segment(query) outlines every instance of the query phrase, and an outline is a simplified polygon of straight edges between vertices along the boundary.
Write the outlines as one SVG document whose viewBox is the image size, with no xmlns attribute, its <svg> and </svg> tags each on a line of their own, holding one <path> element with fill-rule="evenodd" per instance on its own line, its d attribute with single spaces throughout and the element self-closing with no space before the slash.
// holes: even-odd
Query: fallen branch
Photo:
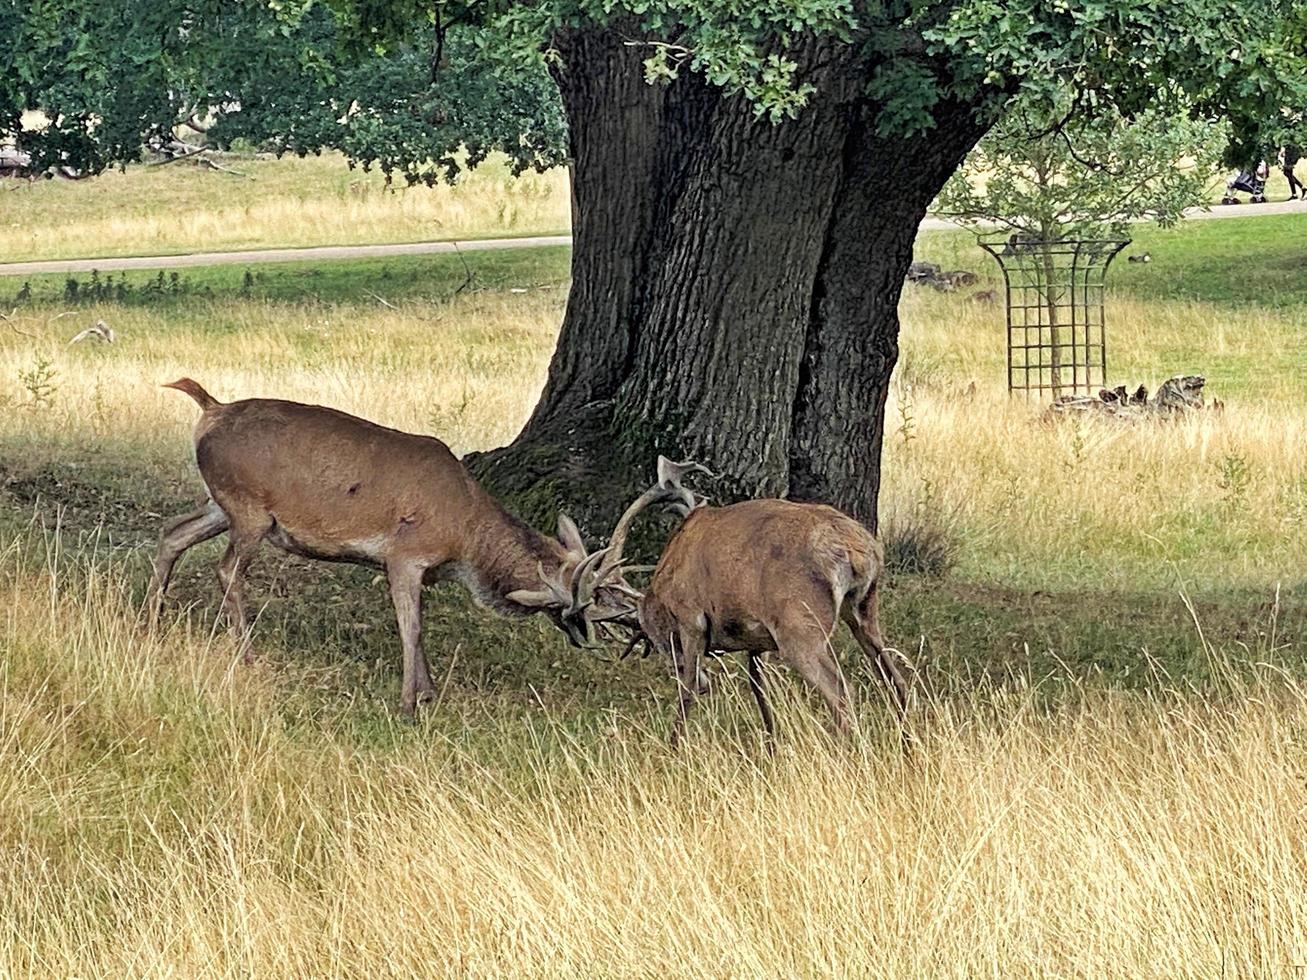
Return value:
<svg viewBox="0 0 1307 980">
<path fill-rule="evenodd" d="M 399 308 L 379 295 L 368 290 L 364 290 L 365 295 L 371 297 L 384 306 L 392 310 L 399 312 Z"/>
<path fill-rule="evenodd" d="M 147 166 L 155 167 L 162 166 L 185 160 L 204 153 L 208 152 L 208 148 L 204 147 L 191 147 L 184 152 L 159 160 L 151 161 Z"/>
<path fill-rule="evenodd" d="M 111 344 L 115 341 L 115 333 L 102 318 L 94 324 L 76 335 L 69 341 L 69 345 L 76 344 L 89 339 L 93 339 Z"/>
<path fill-rule="evenodd" d="M 256 178 L 246 173 L 222 166 L 206 156 L 201 158 L 198 162 L 202 165 L 216 171 L 230 174 L 244 178 L 255 182 Z"/>
<path fill-rule="evenodd" d="M 17 312 L 17 306 L 7 314 L 0 313 L 0 319 L 6 322 L 15 333 L 28 339 L 35 340 L 39 340 L 39 338 L 18 328 L 13 321 L 14 316 Z"/>
</svg>

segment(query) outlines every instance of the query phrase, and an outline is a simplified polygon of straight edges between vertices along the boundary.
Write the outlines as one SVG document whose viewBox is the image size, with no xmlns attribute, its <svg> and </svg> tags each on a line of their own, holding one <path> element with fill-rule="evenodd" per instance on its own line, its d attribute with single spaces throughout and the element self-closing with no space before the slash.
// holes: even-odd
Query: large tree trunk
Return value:
<svg viewBox="0 0 1307 980">
<path fill-rule="evenodd" d="M 592 534 L 603 534 L 629 494 L 648 480 L 656 453 L 699 459 L 723 475 L 714 489 L 718 499 L 766 494 L 829 501 L 874 526 L 885 396 L 897 353 L 897 302 L 918 225 L 928 204 L 984 129 L 964 106 L 943 106 L 938 129 L 912 139 L 878 139 L 854 66 L 841 61 L 840 48 L 813 46 L 810 77 L 821 89 L 797 119 L 776 125 L 758 118 L 742 97 L 726 97 L 689 73 L 668 87 L 644 83 L 639 49 L 625 46 L 616 34 L 592 31 L 566 35 L 556 44 L 563 60 L 555 72 L 571 127 L 574 213 L 573 287 L 547 384 L 531 420 L 513 445 L 473 460 L 473 467 L 529 519 L 543 521 L 559 506 L 570 508 Z"/>
<path fill-rule="evenodd" d="M 932 200 L 985 130 L 968 106 L 945 104 L 936 111 L 937 128 L 915 138 L 894 140 L 878 137 L 869 120 L 859 119 L 850 127 L 842 151 L 842 178 L 824 245 L 820 274 L 812 294 L 803 368 L 795 396 L 789 464 L 789 494 L 795 499 L 831 502 L 876 529 L 885 406 L 892 372 L 898 358 L 898 304 L 918 227 Z"/>
<path fill-rule="evenodd" d="M 659 172 L 664 103 L 670 92 L 644 82 L 636 49 L 623 45 L 615 31 L 572 31 L 559 36 L 556 44 L 561 60 L 552 67 L 570 124 L 573 256 L 572 283 L 568 308 L 545 389 L 526 431 L 546 429 L 562 415 L 614 397 L 626 375 L 634 334 L 633 317 L 664 181 Z"/>
</svg>

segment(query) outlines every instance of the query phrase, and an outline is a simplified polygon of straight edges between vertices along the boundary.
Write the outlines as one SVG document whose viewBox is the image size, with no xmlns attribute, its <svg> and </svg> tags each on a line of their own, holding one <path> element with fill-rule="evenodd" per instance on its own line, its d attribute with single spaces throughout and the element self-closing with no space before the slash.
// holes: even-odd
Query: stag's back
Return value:
<svg viewBox="0 0 1307 980">
<path fill-rule="evenodd" d="M 780 610 L 837 606 L 847 595 L 864 595 L 879 576 L 882 558 L 880 545 L 865 527 L 836 509 L 824 505 L 769 499 L 743 502 L 721 508 L 705 507 L 694 510 L 669 542 L 651 578 L 645 605 L 651 620 L 672 616 L 678 619 L 699 614 L 715 624 L 759 622 L 766 625 Z"/>
<path fill-rule="evenodd" d="M 378 557 L 365 552 L 405 534 L 421 541 L 423 550 L 446 550 L 454 560 L 471 529 L 489 517 L 498 517 L 502 508 L 479 487 L 444 443 L 435 438 L 399 432 L 329 408 L 271 399 L 252 399 L 223 404 L 207 404 L 195 430 L 196 463 L 212 497 L 228 512 L 233 508 L 261 510 L 274 517 L 277 529 L 302 551 L 320 557 Z"/>
</svg>

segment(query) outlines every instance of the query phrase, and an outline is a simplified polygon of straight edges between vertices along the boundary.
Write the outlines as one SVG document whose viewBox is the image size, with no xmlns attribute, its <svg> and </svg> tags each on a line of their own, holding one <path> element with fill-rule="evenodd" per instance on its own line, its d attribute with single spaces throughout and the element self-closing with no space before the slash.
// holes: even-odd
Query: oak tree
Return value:
<svg viewBox="0 0 1307 980">
<path fill-rule="evenodd" d="M 1257 120 L 1303 85 L 1303 12 L 1290 0 L 594 0 L 280 0 L 271 8 L 249 1 L 9 0 L 0 9 L 0 37 L 22 37 L 4 56 L 20 84 L 0 82 L 0 128 L 13 129 L 16 112 L 37 107 L 60 121 L 41 151 L 79 152 L 94 166 L 133 155 L 131 132 L 199 106 L 223 106 L 233 128 L 247 109 L 296 150 L 331 144 L 402 175 L 439 174 L 457 144 L 504 149 L 529 166 L 549 162 L 551 135 L 523 117 L 561 106 L 573 192 L 573 286 L 544 389 L 533 414 L 513 444 L 473 462 L 494 485 L 548 505 L 582 494 L 595 522 L 641 479 L 657 452 L 699 459 L 727 476 L 719 490 L 730 495 L 772 494 L 831 501 L 875 526 L 885 397 L 898 352 L 898 298 L 919 222 L 958 165 L 1015 100 L 1046 100 L 1071 90 L 1084 111 L 1136 115 L 1152 107 Z M 490 100 L 510 89 L 522 100 L 523 113 L 478 112 L 453 94 L 479 83 Z M 234 60 L 262 79 L 280 70 L 297 91 L 283 93 L 232 70 Z M 459 139 L 462 118 L 482 132 Z"/>
</svg>

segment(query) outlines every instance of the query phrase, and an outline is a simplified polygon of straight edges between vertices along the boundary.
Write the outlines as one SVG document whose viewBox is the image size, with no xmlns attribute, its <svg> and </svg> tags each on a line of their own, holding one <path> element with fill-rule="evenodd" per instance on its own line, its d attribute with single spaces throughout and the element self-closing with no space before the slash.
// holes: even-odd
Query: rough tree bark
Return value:
<svg viewBox="0 0 1307 980">
<path fill-rule="evenodd" d="M 969 106 L 946 103 L 936 112 L 937 128 L 911 139 L 880 138 L 866 119 L 856 119 L 848 130 L 842 152 L 842 178 L 823 250 L 820 274 L 812 293 L 804 362 L 794 401 L 789 472 L 789 495 L 795 499 L 832 502 L 876 530 L 885 403 L 898 353 L 898 303 L 919 225 L 931 201 L 985 131 Z"/>
<path fill-rule="evenodd" d="M 585 31 L 558 39 L 561 62 L 555 72 L 570 125 L 574 215 L 573 286 L 545 389 L 530 421 L 512 446 L 472 459 L 473 468 L 530 519 L 545 521 L 562 505 L 594 535 L 602 535 L 630 493 L 648 480 L 656 452 L 699 459 L 723 475 L 716 497 L 783 495 L 831 502 L 874 526 L 885 398 L 897 354 L 898 298 L 920 219 L 929 203 L 985 128 L 965 105 L 941 105 L 936 129 L 915 138 L 880 139 L 862 99 L 857 68 L 836 44 L 815 44 L 807 54 L 808 76 L 821 90 L 797 119 L 776 125 L 757 118 L 743 97 L 725 97 L 688 72 L 668 87 L 644 83 L 640 49 L 623 45 L 615 32 Z"/>
</svg>

